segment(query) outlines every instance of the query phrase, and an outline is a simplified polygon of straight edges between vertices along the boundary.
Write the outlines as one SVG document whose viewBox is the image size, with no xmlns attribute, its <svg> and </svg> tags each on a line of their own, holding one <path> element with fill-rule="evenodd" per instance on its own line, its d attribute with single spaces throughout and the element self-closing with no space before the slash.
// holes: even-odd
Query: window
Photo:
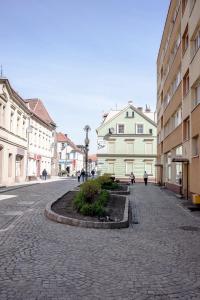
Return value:
<svg viewBox="0 0 200 300">
<path fill-rule="evenodd" d="M 119 134 L 123 134 L 124 132 L 124 124 L 117 124 L 117 133 Z"/>
<path fill-rule="evenodd" d="M 200 103 L 200 83 L 195 89 L 195 94 L 194 92 L 195 96 L 193 102 L 194 107 L 195 106 Z"/>
<path fill-rule="evenodd" d="M 183 79 L 183 95 L 184 97 L 188 94 L 189 90 L 189 71 L 187 71 Z"/>
<path fill-rule="evenodd" d="M 148 175 L 153 175 L 153 167 L 151 162 L 145 162 L 145 171 L 146 171 Z"/>
<path fill-rule="evenodd" d="M 10 131 L 13 132 L 13 131 L 14 123 L 13 125 L 14 121 L 14 112 L 11 112 L 10 117 Z"/>
<path fill-rule="evenodd" d="M 136 133 L 139 134 L 143 134 L 144 131 L 143 124 L 136 124 Z"/>
<path fill-rule="evenodd" d="M 183 152 L 182 146 L 180 146 L 176 148 L 176 156 L 182 156 L 182 150 Z"/>
<path fill-rule="evenodd" d="M 184 55 L 188 47 L 189 43 L 188 29 L 188 25 L 187 25 L 184 33 L 182 39 L 182 55 Z"/>
<path fill-rule="evenodd" d="M 194 45 L 193 43 L 194 47 L 194 54 L 197 52 L 200 47 L 200 29 L 198 29 L 198 31 L 194 39 Z"/>
<path fill-rule="evenodd" d="M 127 145 L 127 153 L 129 154 L 133 154 L 134 152 L 134 143 L 132 142 L 128 142 Z"/>
<path fill-rule="evenodd" d="M 145 143 L 145 154 L 148 154 L 149 155 L 153 153 L 153 146 L 152 142 L 149 142 Z"/>
<path fill-rule="evenodd" d="M 16 129 L 16 134 L 19 135 L 20 125 L 20 117 L 17 117 L 17 122 L 16 126 L 17 124 Z"/>
<path fill-rule="evenodd" d="M 108 173 L 110 174 L 114 174 L 114 162 L 108 162 Z"/>
<path fill-rule="evenodd" d="M 192 155 L 194 156 L 198 156 L 199 154 L 199 136 L 196 136 L 192 138 Z"/>
<path fill-rule="evenodd" d="M 108 142 L 108 152 L 112 154 L 113 153 L 115 153 L 115 143 L 113 142 Z"/>
<path fill-rule="evenodd" d="M 126 167 L 125 165 L 126 170 L 125 171 L 128 176 L 131 172 L 135 173 L 134 172 L 133 168 L 134 169 L 133 161 L 126 161 Z"/>
<path fill-rule="evenodd" d="M 184 119 L 183 126 L 183 140 L 185 140 L 185 141 L 189 139 L 190 137 L 190 120 L 188 117 L 185 121 Z"/>
<path fill-rule="evenodd" d="M 181 124 L 182 116 L 182 111 L 180 107 L 174 115 L 174 128 L 175 128 Z"/>
</svg>

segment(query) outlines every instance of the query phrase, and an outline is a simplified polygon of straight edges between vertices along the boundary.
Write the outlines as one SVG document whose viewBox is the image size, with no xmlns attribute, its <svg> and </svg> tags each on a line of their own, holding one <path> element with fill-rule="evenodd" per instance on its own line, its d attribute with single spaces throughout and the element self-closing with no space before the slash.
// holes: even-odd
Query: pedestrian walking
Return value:
<svg viewBox="0 0 200 300">
<path fill-rule="evenodd" d="M 47 172 L 45 168 L 42 172 L 42 176 L 45 181 L 47 177 Z"/>
<path fill-rule="evenodd" d="M 146 171 L 144 173 L 144 181 L 145 185 L 147 185 L 148 179 L 148 175 Z"/>
<path fill-rule="evenodd" d="M 132 171 L 130 175 L 131 184 L 135 183 L 135 176 Z"/>
<path fill-rule="evenodd" d="M 94 178 L 95 172 L 94 168 L 91 172 L 92 178 Z"/>
<path fill-rule="evenodd" d="M 85 180 L 85 176 L 86 174 L 84 169 L 82 169 L 81 172 L 81 176 L 83 183 Z"/>
<path fill-rule="evenodd" d="M 81 174 L 80 169 L 77 173 L 78 182 L 80 182 L 80 180 Z"/>
</svg>

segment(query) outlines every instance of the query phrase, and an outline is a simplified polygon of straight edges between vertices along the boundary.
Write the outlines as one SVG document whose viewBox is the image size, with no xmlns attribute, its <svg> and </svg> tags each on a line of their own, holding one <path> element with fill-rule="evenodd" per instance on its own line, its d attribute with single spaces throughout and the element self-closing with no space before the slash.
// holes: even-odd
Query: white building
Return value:
<svg viewBox="0 0 200 300">
<path fill-rule="evenodd" d="M 83 168 L 84 158 L 84 153 L 71 141 L 67 135 L 60 132 L 61 133 L 57 133 L 57 150 L 58 154 L 59 172 L 60 173 L 66 172 L 69 175 L 73 175 L 75 176 L 77 171 L 81 170 Z"/>
<path fill-rule="evenodd" d="M 6 79 L 0 78 L 0 185 L 7 185 L 12 184 L 16 182 L 20 182 L 25 181 L 26 177 L 27 169 L 27 134 L 26 134 L 28 123 L 29 111 L 25 104 L 23 100 L 12 88 L 7 78 Z"/>
<path fill-rule="evenodd" d="M 29 99 L 25 101 L 27 106 L 31 113 L 29 124 L 27 137 L 28 139 L 28 176 L 30 180 L 41 176 L 44 169 L 46 169 L 48 176 L 55 175 L 56 163 L 54 158 L 55 140 L 55 131 L 56 125 L 51 118 L 48 113 L 41 100 L 39 99 Z"/>
</svg>

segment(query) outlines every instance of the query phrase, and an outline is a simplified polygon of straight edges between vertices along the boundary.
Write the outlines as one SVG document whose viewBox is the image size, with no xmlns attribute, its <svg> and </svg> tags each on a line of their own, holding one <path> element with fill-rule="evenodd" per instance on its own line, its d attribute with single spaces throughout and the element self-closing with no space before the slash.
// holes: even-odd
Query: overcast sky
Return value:
<svg viewBox="0 0 200 300">
<path fill-rule="evenodd" d="M 42 99 L 47 109 L 57 125 L 57 130 L 68 134 L 71 139 L 77 144 L 83 144 L 85 135 L 83 129 L 84 125 L 89 124 L 91 128 L 90 137 L 91 142 L 90 153 L 96 153 L 96 134 L 95 129 L 100 125 L 102 118 L 102 113 L 127 104 L 130 99 L 135 106 L 141 106 L 150 105 L 153 110 L 156 104 L 156 60 L 169 3 L 170 0 L 51 0 L 0 0 L 1 16 L 1 31 L 0 62 L 3 66 L 4 75 L 9 79 L 12 86 L 23 98 L 38 98 Z"/>
</svg>

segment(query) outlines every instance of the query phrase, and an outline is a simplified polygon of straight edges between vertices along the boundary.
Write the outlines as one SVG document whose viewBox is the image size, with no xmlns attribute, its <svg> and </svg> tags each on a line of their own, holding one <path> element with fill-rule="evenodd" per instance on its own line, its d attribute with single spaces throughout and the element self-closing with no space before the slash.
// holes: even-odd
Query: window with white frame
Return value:
<svg viewBox="0 0 200 300">
<path fill-rule="evenodd" d="M 111 154 L 115 153 L 115 142 L 108 142 L 108 153 L 112 153 Z"/>
<path fill-rule="evenodd" d="M 107 169 L 109 174 L 114 174 L 114 162 L 110 162 L 108 161 L 107 165 L 108 163 L 108 169 Z"/>
<path fill-rule="evenodd" d="M 10 115 L 10 131 L 13 132 L 14 126 L 14 112 L 12 111 Z"/>
<path fill-rule="evenodd" d="M 194 43 L 194 54 L 197 52 L 200 47 L 200 28 L 199 28 L 196 35 L 195 34 Z"/>
<path fill-rule="evenodd" d="M 145 154 L 148 154 L 149 155 L 153 153 L 153 143 L 151 142 L 145 142 Z"/>
<path fill-rule="evenodd" d="M 175 151 L 177 157 L 178 156 L 182 156 L 183 150 L 182 144 L 181 146 L 178 146 Z"/>
<path fill-rule="evenodd" d="M 126 161 L 125 170 L 126 168 L 126 173 L 127 175 L 131 174 L 132 171 L 133 173 L 134 167 L 134 162 L 132 161 Z"/>
<path fill-rule="evenodd" d="M 124 128 L 125 128 L 124 124 L 117 124 L 117 133 L 119 134 L 123 134 L 124 132 Z"/>
<path fill-rule="evenodd" d="M 198 86 L 195 87 L 195 91 L 194 96 L 193 105 L 195 106 L 200 103 L 200 84 L 199 82 Z"/>
<path fill-rule="evenodd" d="M 145 171 L 146 171 L 148 175 L 153 175 L 153 166 L 152 162 L 145 162 Z"/>
<path fill-rule="evenodd" d="M 194 156 L 198 156 L 199 154 L 199 136 L 198 135 L 192 138 L 192 155 Z"/>
<path fill-rule="evenodd" d="M 129 154 L 133 154 L 134 152 L 134 142 L 130 142 L 132 141 L 128 142 L 127 142 L 126 146 L 127 150 L 128 155 Z"/>
<path fill-rule="evenodd" d="M 174 116 L 174 128 L 175 128 L 181 124 L 182 116 L 182 111 L 180 107 L 176 112 Z"/>
<path fill-rule="evenodd" d="M 143 134 L 144 132 L 144 125 L 142 124 L 136 124 L 136 134 Z"/>
</svg>

